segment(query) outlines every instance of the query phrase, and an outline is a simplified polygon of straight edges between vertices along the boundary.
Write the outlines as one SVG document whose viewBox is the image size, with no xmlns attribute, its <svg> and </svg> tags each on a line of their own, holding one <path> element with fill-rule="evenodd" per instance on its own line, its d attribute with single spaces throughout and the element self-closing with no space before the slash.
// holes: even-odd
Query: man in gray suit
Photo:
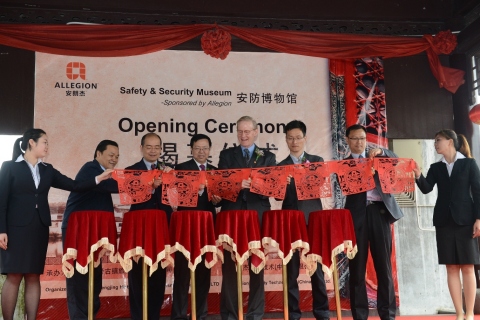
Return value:
<svg viewBox="0 0 480 320">
<path fill-rule="evenodd" d="M 287 145 L 291 153 L 282 161 L 277 165 L 281 166 L 304 163 L 323 162 L 323 158 L 319 156 L 309 154 L 304 151 L 307 139 L 306 132 L 306 126 L 302 121 L 294 120 L 287 124 L 285 128 Z M 300 256 L 299 251 L 295 251 L 287 266 L 288 301 L 289 319 L 293 320 L 300 319 L 302 314 L 299 305 L 299 289 L 297 279 L 299 274 L 300 264 Z M 318 264 L 316 271 L 311 278 L 313 302 L 313 313 L 315 318 L 319 320 L 325 320 L 329 319 L 329 305 L 325 282 L 321 264 Z M 322 204 L 320 199 L 298 200 L 294 178 L 291 178 L 286 191 L 285 198 L 282 204 L 282 209 L 286 209 L 299 210 L 303 212 L 307 223 L 310 212 L 320 210 L 322 210 Z"/>
<path fill-rule="evenodd" d="M 345 208 L 350 210 L 355 230 L 358 251 L 354 259 L 349 261 L 350 278 L 349 282 L 350 288 L 350 300 L 352 315 L 355 320 L 367 320 L 369 312 L 365 278 L 368 253 L 369 246 L 372 256 L 378 281 L 377 300 L 377 308 L 380 319 L 385 320 L 395 319 L 396 311 L 396 303 L 391 263 L 392 243 L 390 224 L 401 218 L 403 214 L 393 195 L 383 193 L 377 172 L 374 176 L 375 188 L 366 192 L 346 196 Z M 388 150 L 379 148 L 370 149 L 366 154 L 366 129 L 360 125 L 353 125 L 346 129 L 346 140 L 352 153 L 347 159 L 353 159 L 378 156 L 389 157 L 397 157 L 394 153 Z"/>
<path fill-rule="evenodd" d="M 255 144 L 258 133 L 257 122 L 252 118 L 248 116 L 243 116 L 237 122 L 237 135 L 239 146 L 226 149 L 220 152 L 218 167 L 220 169 L 230 169 L 260 167 L 275 166 L 276 162 L 275 155 L 268 151 L 259 149 Z M 221 292 L 220 311 L 222 320 L 238 319 L 237 296 L 236 267 L 234 262 L 227 256 L 225 256 L 222 272 L 223 278 Z M 232 202 L 224 199 L 221 204 L 222 206 L 221 210 L 255 210 L 258 212 L 259 220 L 262 221 L 263 212 L 270 209 L 270 205 L 269 198 L 250 192 L 251 178 L 242 181 L 242 189 L 236 201 Z M 249 267 L 250 281 L 250 286 L 248 308 L 246 319 L 251 320 L 259 320 L 263 318 L 265 302 L 264 295 L 264 272 L 263 270 L 257 275 Z"/>
</svg>

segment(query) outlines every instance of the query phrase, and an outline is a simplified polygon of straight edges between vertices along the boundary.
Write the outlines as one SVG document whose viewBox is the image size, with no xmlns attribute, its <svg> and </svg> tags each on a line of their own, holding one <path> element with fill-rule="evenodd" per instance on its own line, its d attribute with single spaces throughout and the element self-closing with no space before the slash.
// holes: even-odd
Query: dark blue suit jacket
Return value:
<svg viewBox="0 0 480 320">
<path fill-rule="evenodd" d="M 207 188 L 205 188 L 201 196 L 198 197 L 197 208 L 183 207 L 179 207 L 178 210 L 203 210 L 212 212 L 214 219 L 216 215 L 215 207 L 212 202 L 208 200 Z M 175 166 L 175 170 L 191 170 L 198 171 L 199 169 L 194 159 L 189 160 L 189 161 L 179 164 Z M 216 170 L 217 168 L 209 164 L 207 164 L 206 170 Z"/>
<path fill-rule="evenodd" d="M 298 200 L 296 191 L 296 187 L 294 179 L 292 178 L 290 183 L 287 187 L 284 199 L 282 205 L 282 209 L 299 210 L 303 212 L 307 223 L 308 223 L 309 214 L 313 211 L 322 210 L 322 204 L 320 199 Z M 305 153 L 305 159 L 312 163 L 315 162 L 322 162 L 324 161 L 322 157 Z M 279 166 L 292 165 L 294 164 L 292 159 L 289 154 L 285 159 L 278 164 Z"/>
<path fill-rule="evenodd" d="M 220 152 L 218 167 L 218 169 L 226 169 L 249 168 L 247 167 L 256 168 L 261 167 L 276 166 L 276 159 L 275 154 L 265 150 L 263 150 L 265 156 L 261 156 L 255 161 L 257 157 L 256 151 L 261 149 L 256 146 L 248 166 L 245 163 L 242 152 L 241 146 L 229 148 Z M 262 221 L 263 212 L 270 209 L 270 203 L 268 197 L 253 193 L 248 190 L 243 190 L 239 195 L 236 201 L 232 202 L 227 200 L 222 200 L 221 204 L 222 206 L 222 210 L 240 210 L 242 207 L 242 192 L 246 192 L 246 197 L 247 199 L 246 204 L 248 210 L 257 210 L 260 222 Z"/>
<path fill-rule="evenodd" d="M 475 160 L 471 158 L 459 159 L 455 162 L 451 175 L 449 177 L 445 162 L 439 162 L 435 163 L 430 166 L 426 179 L 422 174 L 416 181 L 418 187 L 424 193 L 431 192 L 436 183 L 438 190 L 438 195 L 434 209 L 433 222 L 434 226 L 445 226 L 449 220 L 450 215 L 458 225 L 473 225 L 476 219 L 480 219 L 480 172 Z"/>
<path fill-rule="evenodd" d="M 63 216 L 62 227 L 63 229 L 67 228 L 69 218 L 72 212 L 87 210 L 94 210 L 114 212 L 113 203 L 111 193 L 118 193 L 118 185 L 115 179 L 108 179 L 101 182 L 94 188 L 90 190 L 82 192 L 71 192 L 68 198 L 65 211 Z M 75 181 L 80 181 L 93 178 L 98 175 L 100 175 L 104 171 L 96 159 L 84 164 L 75 177 Z"/>
<path fill-rule="evenodd" d="M 149 200 L 145 202 L 136 204 L 131 204 L 130 211 L 150 209 L 155 209 L 164 210 L 167 214 L 168 221 L 170 217 L 172 212 L 172 208 L 168 205 L 166 205 L 161 202 L 162 196 L 162 184 L 155 190 L 155 192 Z M 128 170 L 148 170 L 142 157 L 140 161 L 126 168 Z M 159 167 L 158 163 L 156 167 Z"/>
<path fill-rule="evenodd" d="M 51 187 L 70 191 L 75 190 L 77 191 L 86 190 L 95 186 L 95 181 L 94 177 L 80 181 L 75 181 L 64 175 L 63 175 L 50 164 L 43 163 L 39 163 L 40 182 L 37 190 L 32 176 L 32 172 L 25 161 L 16 162 L 12 161 L 4 162 L 0 171 L 0 233 L 8 233 L 8 225 L 17 226 L 24 226 L 30 223 L 34 215 L 37 214 L 37 209 L 43 224 L 46 226 L 51 226 L 51 218 L 48 200 L 48 194 Z"/>
</svg>

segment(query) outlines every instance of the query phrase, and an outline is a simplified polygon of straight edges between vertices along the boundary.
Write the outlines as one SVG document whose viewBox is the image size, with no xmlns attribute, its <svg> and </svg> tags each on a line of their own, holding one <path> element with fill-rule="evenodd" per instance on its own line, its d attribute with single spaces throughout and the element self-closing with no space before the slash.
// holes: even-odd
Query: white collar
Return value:
<svg viewBox="0 0 480 320">
<path fill-rule="evenodd" d="M 15 161 L 15 162 L 19 162 L 24 161 L 28 163 L 25 159 L 23 154 L 22 154 L 20 155 L 19 155 Z M 42 163 L 43 163 L 43 160 L 42 159 L 38 159 L 37 162 L 37 164 Z"/>
<path fill-rule="evenodd" d="M 462 159 L 466 158 L 463 154 L 457 151 L 455 157 L 454 161 L 451 163 L 455 163 L 458 159 Z M 452 165 L 450 164 L 446 161 L 445 157 L 442 157 L 441 161 L 447 164 L 448 165 Z"/>
<path fill-rule="evenodd" d="M 195 162 L 198 168 L 199 166 L 199 169 L 201 164 L 202 166 L 202 164 L 198 162 L 193 158 L 192 158 Z M 207 167 L 207 162 L 204 164 L 203 164 L 205 167 L 205 171 Z"/>
</svg>

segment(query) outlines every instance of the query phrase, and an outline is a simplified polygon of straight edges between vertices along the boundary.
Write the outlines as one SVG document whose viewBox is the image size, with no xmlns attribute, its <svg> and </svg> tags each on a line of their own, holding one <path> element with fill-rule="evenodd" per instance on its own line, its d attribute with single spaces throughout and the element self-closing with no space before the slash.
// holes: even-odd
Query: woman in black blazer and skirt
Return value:
<svg viewBox="0 0 480 320">
<path fill-rule="evenodd" d="M 49 164 L 42 162 L 48 151 L 48 140 L 45 132 L 40 129 L 30 129 L 23 135 L 21 147 L 25 152 L 13 160 L 4 162 L 0 170 L 0 273 L 7 275 L 1 294 L 1 302 L 3 318 L 9 320 L 13 319 L 21 279 L 25 279 L 25 310 L 28 320 L 36 319 L 40 295 L 40 274 L 43 274 L 48 242 L 51 219 L 48 201 L 48 192 L 51 187 L 72 191 L 80 191 L 92 188 L 101 181 L 109 178 L 111 170 L 107 170 L 93 180 L 77 182 L 63 175 Z M 16 144 L 14 148 L 14 155 L 20 146 Z"/>
<path fill-rule="evenodd" d="M 435 148 L 438 154 L 444 155 L 441 160 L 431 165 L 425 178 L 421 173 L 418 164 L 414 170 L 417 185 L 423 193 L 429 193 L 436 183 L 438 190 L 438 195 L 434 210 L 433 221 L 436 231 L 437 248 L 439 264 L 446 264 L 447 280 L 450 293 L 456 312 L 457 320 L 474 320 L 474 315 L 473 311 L 476 293 L 476 280 L 474 270 L 474 264 L 480 264 L 480 255 L 477 238 L 480 234 L 480 171 L 474 159 L 466 157 L 462 153 L 457 151 L 459 144 L 456 133 L 452 130 L 446 129 L 435 134 Z M 462 287 L 460 271 L 462 275 L 466 309 L 464 316 L 462 304 Z"/>
</svg>

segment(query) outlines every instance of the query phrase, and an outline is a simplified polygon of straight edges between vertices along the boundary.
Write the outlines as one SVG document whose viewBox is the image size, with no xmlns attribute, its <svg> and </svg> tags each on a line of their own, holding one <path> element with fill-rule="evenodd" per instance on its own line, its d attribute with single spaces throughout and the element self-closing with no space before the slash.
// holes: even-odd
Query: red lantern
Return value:
<svg viewBox="0 0 480 320">
<path fill-rule="evenodd" d="M 469 117 L 472 122 L 480 125 L 480 104 L 476 104 L 469 112 Z"/>
</svg>

